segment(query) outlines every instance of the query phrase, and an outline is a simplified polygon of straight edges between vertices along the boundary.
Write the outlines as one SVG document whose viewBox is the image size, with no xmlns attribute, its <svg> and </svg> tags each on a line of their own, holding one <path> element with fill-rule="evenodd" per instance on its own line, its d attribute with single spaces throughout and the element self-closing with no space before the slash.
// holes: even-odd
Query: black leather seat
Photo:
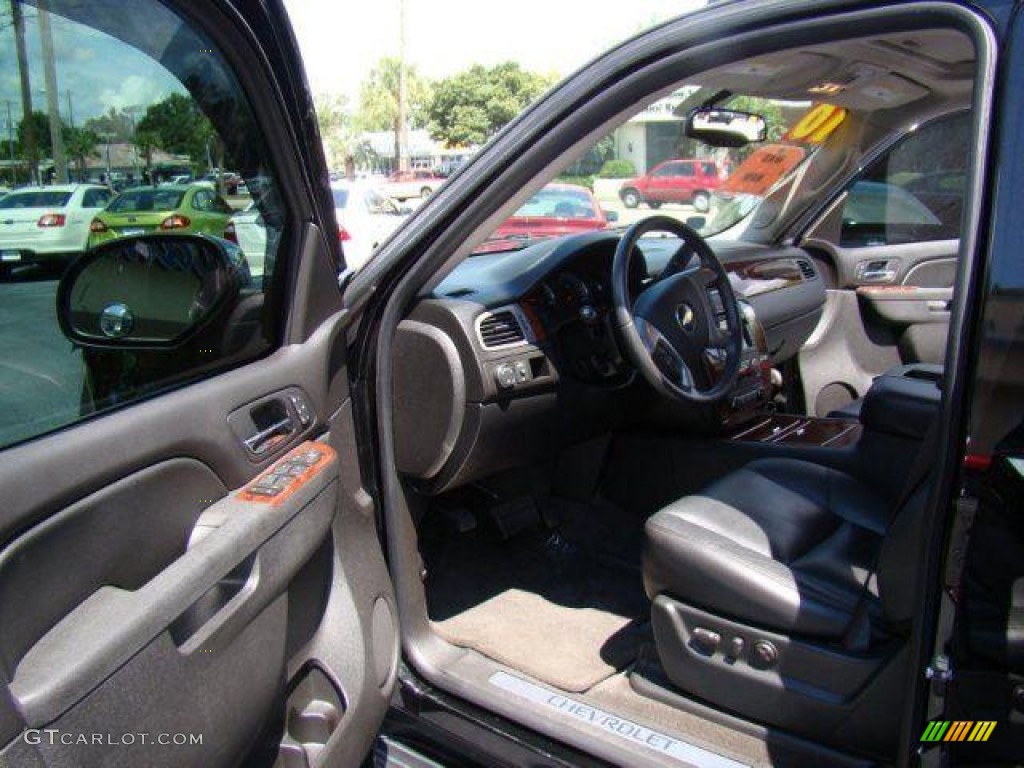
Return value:
<svg viewBox="0 0 1024 768">
<path fill-rule="evenodd" d="M 642 667 L 634 671 L 634 687 L 671 703 L 700 702 L 849 751 L 892 759 L 899 719 L 892 717 L 905 693 L 909 671 L 909 631 L 916 606 L 922 518 L 926 508 L 928 462 L 933 437 L 925 437 L 926 451 L 915 462 L 900 500 L 888 499 L 848 474 L 808 462 L 785 458 L 757 460 L 711 484 L 704 492 L 674 502 L 651 517 L 646 525 L 643 565 L 645 587 L 652 600 L 652 624 L 659 664 L 647 678 Z M 667 677 L 672 689 L 656 681 Z"/>
<path fill-rule="evenodd" d="M 686 497 L 659 511 L 646 524 L 645 585 L 650 596 L 666 593 L 689 604 L 783 633 L 839 639 L 849 630 L 857 603 L 864 597 L 878 603 L 870 589 L 865 593 L 864 584 L 879 549 L 888 520 L 890 504 L 850 476 L 809 462 L 787 459 L 760 459 L 716 482 L 699 495 Z"/>
</svg>

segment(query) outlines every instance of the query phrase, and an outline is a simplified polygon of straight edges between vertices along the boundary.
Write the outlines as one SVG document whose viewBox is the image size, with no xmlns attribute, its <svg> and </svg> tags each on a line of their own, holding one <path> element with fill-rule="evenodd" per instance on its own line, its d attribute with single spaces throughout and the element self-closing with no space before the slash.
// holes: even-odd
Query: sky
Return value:
<svg viewBox="0 0 1024 768">
<path fill-rule="evenodd" d="M 617 4 L 577 0 L 514 0 L 504 3 L 482 0 L 406 0 L 406 60 L 423 75 L 434 79 L 454 74 L 476 63 L 491 65 L 510 60 L 519 62 L 524 68 L 544 74 L 568 75 L 609 47 L 649 27 L 704 5 L 704 0 L 621 0 Z M 359 85 L 379 58 L 399 53 L 399 0 L 285 0 L 302 53 L 312 91 L 345 95 L 354 107 L 358 97 Z"/>
<path fill-rule="evenodd" d="M 52 14 L 51 24 L 59 99 L 59 110 L 63 121 L 68 122 L 68 91 L 71 91 L 71 117 L 77 126 L 87 119 L 106 112 L 111 108 L 142 107 L 160 100 L 173 92 L 184 92 L 184 88 L 171 74 L 145 54 L 98 31 Z M 16 124 L 21 114 L 21 90 L 13 35 L 8 14 L 0 16 L 0 137 L 6 138 L 8 106 Z M 34 8 L 27 8 L 25 37 L 31 77 L 33 110 L 46 112 L 47 106 L 38 25 Z M 152 14 L 148 17 L 152 39 L 158 40 L 169 35 L 177 21 L 171 17 Z"/>
<path fill-rule="evenodd" d="M 516 0 L 502 4 L 478 0 L 406 0 L 406 58 L 423 75 L 432 79 L 448 76 L 478 63 L 490 66 L 510 59 L 539 74 L 565 76 L 611 46 L 644 29 L 703 5 L 705 0 L 621 0 L 616 6 L 578 0 Z M 298 39 L 313 92 L 346 96 L 351 109 L 357 105 L 360 84 L 381 57 L 399 53 L 399 0 L 285 0 Z M 67 92 L 71 90 L 73 115 L 76 125 L 113 107 L 140 107 L 139 111 L 182 87 L 177 81 L 147 56 L 103 34 L 55 15 L 52 24 L 62 119 L 67 120 Z M 16 124 L 21 112 L 18 72 L 9 12 L 0 15 L 0 140 L 6 139 L 8 105 Z M 26 39 L 31 70 L 34 110 L 46 111 L 38 29 L 33 8 L 26 9 Z M 154 9 L 145 16 L 156 37 L 179 22 Z M 95 0 L 100 5 L 118 0 Z"/>
</svg>

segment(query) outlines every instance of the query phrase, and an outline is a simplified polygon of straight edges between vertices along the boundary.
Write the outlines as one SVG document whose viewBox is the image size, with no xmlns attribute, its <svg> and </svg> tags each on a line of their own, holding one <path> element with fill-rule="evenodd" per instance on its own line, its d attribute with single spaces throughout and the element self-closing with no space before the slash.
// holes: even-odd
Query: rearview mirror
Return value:
<svg viewBox="0 0 1024 768">
<path fill-rule="evenodd" d="M 178 347 L 234 304 L 242 287 L 250 281 L 248 266 L 240 249 L 229 242 L 203 236 L 172 234 L 155 234 L 109 241 L 91 250 L 74 262 L 59 283 L 57 295 L 58 320 L 65 337 L 86 348 L 113 349 L 141 348 L 156 349 Z"/>
<path fill-rule="evenodd" d="M 713 107 L 700 107 L 689 113 L 685 129 L 686 135 L 709 145 L 719 147 L 741 147 L 750 143 L 764 141 L 767 134 L 767 125 L 764 118 L 757 114 Z"/>
</svg>

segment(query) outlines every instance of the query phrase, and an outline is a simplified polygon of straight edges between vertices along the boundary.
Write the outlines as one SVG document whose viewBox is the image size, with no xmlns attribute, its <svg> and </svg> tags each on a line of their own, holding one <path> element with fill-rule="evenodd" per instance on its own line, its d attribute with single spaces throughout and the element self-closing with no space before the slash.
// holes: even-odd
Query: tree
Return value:
<svg viewBox="0 0 1024 768">
<path fill-rule="evenodd" d="M 355 127 L 361 131 L 379 131 L 390 130 L 394 132 L 396 152 L 400 144 L 400 135 L 402 127 L 399 123 L 399 79 L 400 61 L 393 57 L 385 57 L 380 60 L 361 85 L 359 107 L 355 119 Z M 426 126 L 426 114 L 431 92 L 430 85 L 418 73 L 414 67 L 406 65 L 407 127 L 416 128 Z"/>
<path fill-rule="evenodd" d="M 49 128 L 49 118 L 46 113 L 39 111 L 33 111 L 29 117 L 24 117 L 19 122 L 16 130 L 18 151 L 24 157 L 31 151 L 29 133 L 34 137 L 34 148 L 41 156 L 50 156 L 52 148 L 51 139 Z"/>
<path fill-rule="evenodd" d="M 428 112 L 430 129 L 433 137 L 451 146 L 466 146 L 482 144 L 509 122 L 551 85 L 555 78 L 525 71 L 516 62 L 506 62 L 489 68 L 478 64 L 465 71 L 436 83 Z"/>
<path fill-rule="evenodd" d="M 153 162 L 153 152 L 160 147 L 161 139 L 160 135 L 151 130 L 137 128 L 134 141 L 135 145 L 144 158 L 146 167 L 151 169 Z"/>
<path fill-rule="evenodd" d="M 778 104 L 768 99 L 746 95 L 734 97 L 726 102 L 729 109 L 759 114 L 765 119 L 767 127 L 765 142 L 770 143 L 777 142 L 788 130 L 781 110 Z"/>
<path fill-rule="evenodd" d="M 170 153 L 188 155 L 194 163 L 202 163 L 206 160 L 208 148 L 215 144 L 216 134 L 211 124 L 191 98 L 176 93 L 148 107 L 146 113 L 136 125 L 135 138 L 141 137 L 145 139 L 145 147 L 151 156 L 152 148 L 159 148 Z"/>
<path fill-rule="evenodd" d="M 97 146 L 100 142 L 100 137 L 92 130 L 85 128 L 74 128 L 63 126 L 64 144 L 70 159 L 78 165 L 79 177 L 85 178 L 86 162 L 88 157 L 98 156 Z"/>
<path fill-rule="evenodd" d="M 131 142 L 133 138 L 132 119 L 131 114 L 125 110 L 119 110 L 111 106 L 106 114 L 91 118 L 85 121 L 83 127 L 101 137 L 108 139 L 112 143 L 126 143 Z"/>
<path fill-rule="evenodd" d="M 727 106 L 731 109 L 753 113 L 760 115 L 765 119 L 766 127 L 766 133 L 764 143 L 749 144 L 736 150 L 733 159 L 738 162 L 742 162 L 761 145 L 778 142 L 786 132 L 788 128 L 780 106 L 771 100 L 758 97 L 742 95 L 728 100 Z"/>
<path fill-rule="evenodd" d="M 345 160 L 352 137 L 352 118 L 348 111 L 348 101 L 344 96 L 335 94 L 321 93 L 315 96 L 314 102 L 320 131 L 328 156 L 328 163 L 331 168 L 337 168 Z"/>
</svg>

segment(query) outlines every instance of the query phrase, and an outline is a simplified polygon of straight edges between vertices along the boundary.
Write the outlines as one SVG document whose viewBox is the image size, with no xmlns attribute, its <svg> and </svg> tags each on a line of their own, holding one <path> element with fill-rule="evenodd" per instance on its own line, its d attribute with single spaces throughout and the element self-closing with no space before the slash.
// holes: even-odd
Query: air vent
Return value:
<svg viewBox="0 0 1024 768">
<path fill-rule="evenodd" d="M 795 263 L 805 281 L 814 280 L 816 277 L 816 273 L 810 261 L 803 259 L 796 259 Z"/>
<path fill-rule="evenodd" d="M 521 325 L 515 313 L 510 310 L 502 310 L 483 315 L 478 321 L 478 333 L 483 347 L 491 349 L 518 344 L 525 341 L 525 336 Z"/>
</svg>

